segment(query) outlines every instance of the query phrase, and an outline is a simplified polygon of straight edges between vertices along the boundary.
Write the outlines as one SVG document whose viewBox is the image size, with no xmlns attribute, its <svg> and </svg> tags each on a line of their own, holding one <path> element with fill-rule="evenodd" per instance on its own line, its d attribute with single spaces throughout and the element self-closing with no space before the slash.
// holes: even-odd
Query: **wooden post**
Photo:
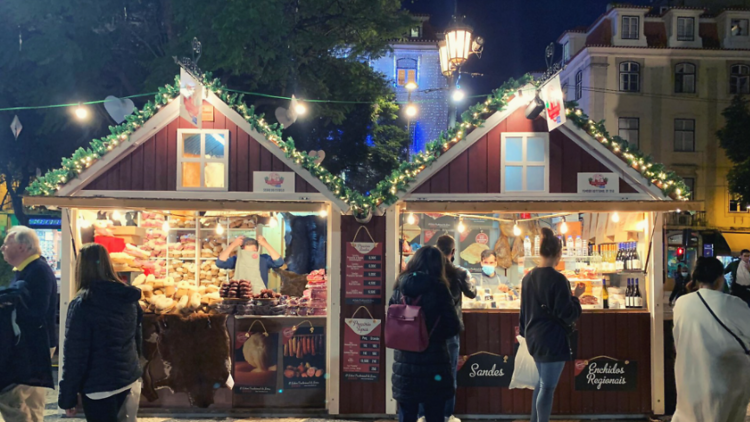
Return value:
<svg viewBox="0 0 750 422">
<path fill-rule="evenodd" d="M 340 357 L 341 326 L 340 324 L 341 302 L 340 294 L 336 294 L 341 291 L 341 252 L 342 248 L 341 229 L 341 213 L 327 203 L 326 207 L 330 216 L 328 220 L 327 233 L 328 280 L 329 285 L 328 304 L 327 334 L 328 342 L 327 352 L 328 356 L 328 367 L 327 372 L 329 376 L 327 384 L 327 406 L 329 415 L 339 415 L 340 399 L 340 370 L 341 366 Z"/>
<path fill-rule="evenodd" d="M 80 248 L 80 241 L 78 223 L 78 210 L 74 208 L 63 208 L 61 211 L 61 222 L 62 240 L 60 262 L 61 260 L 61 274 L 59 296 L 60 317 L 59 334 L 59 346 L 58 383 L 62 378 L 62 365 L 64 357 L 64 350 L 65 330 L 68 305 L 75 295 L 75 285 L 74 281 L 75 271 L 75 259 L 74 242 L 76 250 Z"/>
<path fill-rule="evenodd" d="M 648 298 L 650 303 L 651 323 L 651 359 L 652 409 L 655 415 L 661 415 L 665 413 L 664 352 L 664 319 L 663 298 L 664 266 L 665 262 L 664 251 L 664 233 L 663 228 L 664 214 L 660 212 L 650 212 L 648 228 L 653 227 L 652 259 L 648 268 L 649 280 Z M 646 239 L 651 238 L 651 233 L 646 233 Z"/>
<path fill-rule="evenodd" d="M 399 264 L 400 251 L 398 233 L 398 227 L 401 207 L 398 205 L 393 205 L 387 209 L 385 214 L 386 220 L 386 243 L 385 247 L 387 264 L 385 276 L 385 295 L 386 301 L 384 305 L 387 311 L 387 302 L 393 294 L 393 285 L 400 271 Z M 386 404 L 386 413 L 392 415 L 397 413 L 397 404 L 392 395 L 392 370 L 394 359 L 394 354 L 392 349 L 386 349 L 385 356 L 386 392 L 385 390 Z M 385 320 L 382 325 L 385 326 Z"/>
</svg>

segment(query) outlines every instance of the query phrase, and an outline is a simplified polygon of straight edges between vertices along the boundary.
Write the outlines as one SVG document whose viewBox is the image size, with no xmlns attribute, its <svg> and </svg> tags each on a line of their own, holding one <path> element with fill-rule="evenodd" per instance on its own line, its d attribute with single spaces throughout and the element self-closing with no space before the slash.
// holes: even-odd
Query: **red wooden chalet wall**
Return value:
<svg viewBox="0 0 750 422">
<path fill-rule="evenodd" d="M 178 117 L 109 169 L 85 186 L 85 190 L 157 191 L 175 191 L 177 180 L 177 130 L 194 128 L 188 121 Z M 253 192 L 253 171 L 294 171 L 233 122 L 214 108 L 214 121 L 203 121 L 203 129 L 229 129 L 229 192 Z M 318 191 L 297 174 L 295 182 L 295 191 L 302 193 L 317 193 Z"/>
<path fill-rule="evenodd" d="M 507 132 L 548 132 L 545 118 L 538 118 L 532 121 L 525 117 L 522 107 L 493 128 L 484 136 L 459 155 L 450 163 L 418 187 L 413 193 L 418 194 L 501 194 L 501 134 Z M 577 172 L 610 172 L 609 168 L 600 162 L 558 130 L 550 132 L 550 160 L 549 183 L 550 193 L 577 193 Z M 620 193 L 636 193 L 635 189 L 620 178 Z"/>
</svg>

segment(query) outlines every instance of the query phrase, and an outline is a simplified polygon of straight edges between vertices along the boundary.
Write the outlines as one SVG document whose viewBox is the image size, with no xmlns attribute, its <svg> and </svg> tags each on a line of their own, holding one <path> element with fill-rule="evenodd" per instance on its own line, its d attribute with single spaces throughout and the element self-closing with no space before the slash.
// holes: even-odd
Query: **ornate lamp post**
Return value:
<svg viewBox="0 0 750 422">
<path fill-rule="evenodd" d="M 463 17 L 454 15 L 452 24 L 445 33 L 445 39 L 438 43 L 441 71 L 448 79 L 450 85 L 454 90 L 452 96 L 453 100 L 450 104 L 449 115 L 449 127 L 455 126 L 456 117 L 456 103 L 462 100 L 464 96 L 458 84 L 461 73 L 461 66 L 465 64 L 472 53 L 480 57 L 483 49 L 484 40 L 480 37 L 474 37 L 472 40 L 473 32 L 473 28 L 463 22 Z"/>
</svg>

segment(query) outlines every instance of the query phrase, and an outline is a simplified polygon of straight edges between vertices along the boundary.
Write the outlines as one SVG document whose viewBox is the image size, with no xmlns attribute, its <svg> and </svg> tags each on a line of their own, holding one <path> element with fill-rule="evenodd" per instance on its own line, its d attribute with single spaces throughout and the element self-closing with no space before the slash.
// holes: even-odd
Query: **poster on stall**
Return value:
<svg viewBox="0 0 750 422">
<path fill-rule="evenodd" d="M 180 116 L 189 122 L 198 129 L 202 128 L 202 118 L 203 86 L 190 75 L 185 69 L 181 68 L 180 75 Z"/>
<path fill-rule="evenodd" d="M 566 122 L 566 118 L 563 94 L 559 74 L 553 78 L 548 80 L 546 84 L 541 87 L 541 97 L 544 102 L 545 106 L 548 128 L 550 132 Z"/>
<path fill-rule="evenodd" d="M 284 389 L 325 389 L 326 372 L 325 333 L 323 327 L 313 327 L 308 321 L 304 321 L 300 325 L 283 329 L 282 334 L 283 341 Z M 310 324 L 309 328 L 301 326 L 305 324 Z"/>
<path fill-rule="evenodd" d="M 577 186 L 579 194 L 615 194 L 619 193 L 619 178 L 617 174 L 613 173 L 577 173 Z"/>
<path fill-rule="evenodd" d="M 451 216 L 445 216 L 441 214 L 435 214 L 425 213 L 423 220 L 424 233 L 423 246 L 436 246 L 438 238 L 444 235 L 448 235 L 455 236 L 456 218 Z"/>
<path fill-rule="evenodd" d="M 295 193 L 295 172 L 258 171 L 253 171 L 253 193 Z"/>
<path fill-rule="evenodd" d="M 234 356 L 234 376 L 235 386 L 234 391 L 241 394 L 275 394 L 278 390 L 277 382 L 278 352 L 279 337 L 278 333 L 269 333 L 260 319 L 238 319 L 236 332 Z"/>
<path fill-rule="evenodd" d="M 345 319 L 345 327 L 343 351 L 343 373 L 345 381 L 354 381 L 377 382 L 380 378 L 380 370 L 382 361 L 381 350 L 382 329 L 381 320 L 372 318 L 368 319 L 361 319 L 349 318 Z M 359 309 L 367 309 L 363 307 Z"/>
<path fill-rule="evenodd" d="M 585 360 L 575 360 L 575 389 L 578 391 L 632 391 L 636 389 L 638 376 L 637 375 L 638 369 L 637 362 L 626 360 L 618 360 L 603 356 Z"/>
<path fill-rule="evenodd" d="M 347 242 L 346 247 L 345 296 L 346 304 L 381 304 L 384 278 L 383 258 L 383 244 L 376 242 Z"/>
<path fill-rule="evenodd" d="M 459 387 L 508 387 L 510 383 L 514 367 L 514 356 L 502 356 L 487 352 L 479 352 L 469 356 L 460 356 L 458 362 L 457 382 Z"/>
<path fill-rule="evenodd" d="M 458 264 L 472 273 L 481 273 L 481 253 L 485 250 L 492 249 L 494 245 L 490 241 L 490 236 L 493 226 L 493 222 L 488 220 L 480 219 L 472 219 L 464 218 L 463 222 L 465 227 L 464 232 L 459 235 L 457 252 L 460 259 Z"/>
</svg>

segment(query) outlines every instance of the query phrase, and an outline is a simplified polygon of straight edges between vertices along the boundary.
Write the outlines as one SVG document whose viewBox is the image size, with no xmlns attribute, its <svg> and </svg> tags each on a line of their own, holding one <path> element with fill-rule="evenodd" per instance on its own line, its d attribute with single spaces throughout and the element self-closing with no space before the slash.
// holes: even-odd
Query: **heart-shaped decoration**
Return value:
<svg viewBox="0 0 750 422">
<path fill-rule="evenodd" d="M 105 98 L 104 107 L 115 122 L 119 124 L 125 121 L 126 117 L 134 112 L 135 106 L 131 99 L 121 99 L 110 95 Z"/>
<path fill-rule="evenodd" d="M 314 162 L 319 165 L 321 164 L 325 157 L 325 152 L 322 150 L 316 151 L 312 150 L 314 151 L 309 151 L 308 154 L 311 158 L 314 158 Z"/>
</svg>

